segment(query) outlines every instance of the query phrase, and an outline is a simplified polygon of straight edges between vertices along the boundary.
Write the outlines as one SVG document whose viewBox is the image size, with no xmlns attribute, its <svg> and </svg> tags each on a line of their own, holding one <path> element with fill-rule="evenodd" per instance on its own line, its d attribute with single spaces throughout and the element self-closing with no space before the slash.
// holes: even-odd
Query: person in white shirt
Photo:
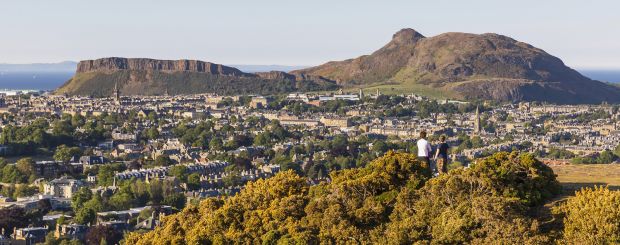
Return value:
<svg viewBox="0 0 620 245">
<path fill-rule="evenodd" d="M 431 169 L 434 173 L 434 169 L 431 165 L 430 158 L 431 150 L 432 152 L 431 146 L 427 140 L 426 141 L 427 134 L 424 130 L 420 134 L 419 140 L 417 141 L 418 155 L 418 159 L 423 162 L 427 164 Z"/>
</svg>

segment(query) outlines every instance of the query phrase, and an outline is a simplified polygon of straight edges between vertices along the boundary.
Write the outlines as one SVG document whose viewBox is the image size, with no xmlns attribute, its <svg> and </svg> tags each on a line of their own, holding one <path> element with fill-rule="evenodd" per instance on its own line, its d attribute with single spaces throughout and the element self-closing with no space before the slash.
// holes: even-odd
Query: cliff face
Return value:
<svg viewBox="0 0 620 245">
<path fill-rule="evenodd" d="M 160 60 L 141 58 L 126 58 L 113 57 L 94 60 L 87 60 L 79 62 L 77 68 L 77 73 L 98 72 L 112 72 L 122 70 L 135 70 L 152 71 L 175 72 L 197 72 L 206 73 L 214 75 L 245 76 L 252 76 L 252 74 L 244 73 L 235 68 L 213 63 L 194 60 Z"/>
<path fill-rule="evenodd" d="M 115 57 L 81 61 L 78 65 L 76 74 L 68 81 L 54 92 L 58 94 L 84 95 L 100 97 L 113 95 L 113 87 L 118 86 L 122 95 L 161 95 L 165 93 L 174 94 L 212 93 L 225 94 L 271 94 L 298 91 L 329 90 L 337 87 L 333 81 L 313 76 L 304 76 L 294 75 L 283 72 L 245 73 L 235 68 L 213 63 L 193 60 L 161 60 L 137 58 L 122 58 Z"/>
<path fill-rule="evenodd" d="M 385 88 L 396 86 L 400 91 L 409 89 L 411 93 L 422 87 L 426 92 L 430 90 L 445 94 L 449 93 L 458 99 L 485 99 L 505 101 L 533 100 L 560 103 L 599 103 L 603 101 L 620 102 L 620 89 L 597 81 L 593 81 L 567 66 L 559 59 L 538 48 L 502 35 L 491 34 L 446 33 L 432 37 L 426 37 L 412 29 L 404 29 L 394 34 L 389 43 L 371 54 L 348 60 L 332 62 L 309 68 L 295 71 L 291 73 L 320 76 L 337 81 L 341 85 L 348 87 L 367 87 L 371 86 Z"/>
</svg>

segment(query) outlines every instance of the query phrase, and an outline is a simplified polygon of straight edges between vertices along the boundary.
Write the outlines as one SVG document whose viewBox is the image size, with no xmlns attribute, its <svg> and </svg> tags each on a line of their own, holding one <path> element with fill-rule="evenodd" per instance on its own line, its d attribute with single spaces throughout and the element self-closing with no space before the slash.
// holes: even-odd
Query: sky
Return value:
<svg viewBox="0 0 620 245">
<path fill-rule="evenodd" d="M 389 41 L 393 33 L 403 28 L 412 28 L 428 37 L 446 32 L 499 33 L 536 46 L 560 58 L 568 65 L 575 68 L 620 68 L 620 0 L 581 1 L 571 0 L 522 0 L 517 1 L 479 0 L 430 1 L 370 0 L 315 0 L 309 1 L 287 0 L 213 0 L 117 0 L 95 1 L 73 0 L 0 0 L 0 63 L 47 63 L 71 60 L 75 61 L 115 56 L 126 57 L 144 57 L 162 59 L 196 59 L 225 64 L 292 65 L 317 65 L 328 61 L 352 58 L 375 51 Z"/>
</svg>

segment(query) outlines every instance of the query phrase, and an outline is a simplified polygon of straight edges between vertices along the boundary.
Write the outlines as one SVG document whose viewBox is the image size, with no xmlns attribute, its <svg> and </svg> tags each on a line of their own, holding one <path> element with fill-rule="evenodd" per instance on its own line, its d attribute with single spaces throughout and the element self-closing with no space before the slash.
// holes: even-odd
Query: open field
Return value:
<svg viewBox="0 0 620 245">
<path fill-rule="evenodd" d="M 381 94 L 392 95 L 409 94 L 413 93 L 414 94 L 420 95 L 432 98 L 439 99 L 455 98 L 456 96 L 449 91 L 445 91 L 438 88 L 433 88 L 429 86 L 418 84 L 381 84 L 379 85 L 370 85 L 366 86 L 362 89 L 364 93 L 368 95 L 375 94 L 377 89 L 378 89 Z M 355 93 L 359 91 L 359 87 L 353 87 L 345 89 L 343 91 Z"/>
<path fill-rule="evenodd" d="M 578 189 L 582 187 L 598 185 L 608 185 L 613 189 L 620 189 L 620 164 L 584 164 L 582 165 L 571 164 L 567 165 L 555 165 L 551 167 L 564 187 L 568 189 Z"/>
</svg>

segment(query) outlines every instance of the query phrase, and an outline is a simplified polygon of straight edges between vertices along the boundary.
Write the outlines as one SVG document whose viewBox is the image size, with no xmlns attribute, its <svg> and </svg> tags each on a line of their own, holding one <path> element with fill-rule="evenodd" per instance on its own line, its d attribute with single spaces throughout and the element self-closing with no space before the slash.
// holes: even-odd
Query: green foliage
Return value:
<svg viewBox="0 0 620 245">
<path fill-rule="evenodd" d="M 187 186 L 189 190 L 195 190 L 199 189 L 201 184 L 200 181 L 200 174 L 198 173 L 193 173 L 187 176 Z"/>
<path fill-rule="evenodd" d="M 281 234 L 293 233 L 293 239 L 300 239 L 305 231 L 295 223 L 304 215 L 303 208 L 307 202 L 308 188 L 304 179 L 290 172 L 283 172 L 268 180 L 260 180 L 247 184 L 245 189 L 239 194 L 224 201 L 220 199 L 208 199 L 200 203 L 198 207 L 190 206 L 177 215 L 166 217 L 165 226 L 157 228 L 159 232 L 151 232 L 144 234 L 133 233 L 126 237 L 126 244 L 150 244 L 155 241 L 162 244 L 205 244 L 216 243 L 220 244 L 237 243 L 262 243 L 262 236 L 268 241 L 279 238 Z M 296 231 L 295 226 L 302 230 Z"/>
<path fill-rule="evenodd" d="M 178 193 L 173 193 L 165 196 L 162 203 L 173 207 L 177 209 L 182 209 L 185 207 L 187 199 L 183 192 L 176 192 Z"/>
<path fill-rule="evenodd" d="M 3 128 L 0 134 L 0 143 L 10 147 L 9 155 L 29 155 L 36 154 L 39 149 L 43 148 L 50 151 L 60 145 L 75 145 L 78 143 L 84 143 L 93 144 L 100 140 L 104 139 L 105 128 L 103 126 L 103 117 L 96 117 L 92 116 L 88 118 L 78 115 L 72 116 L 68 114 L 64 114 L 59 118 L 55 116 L 39 117 L 22 126 L 17 126 L 10 124 Z M 78 127 L 82 127 L 80 131 L 74 130 Z"/>
<path fill-rule="evenodd" d="M 612 191 L 607 188 L 601 187 L 595 187 L 594 189 L 588 188 L 578 191 L 575 196 L 570 198 L 559 208 L 555 210 L 560 216 L 564 216 L 564 243 L 569 244 L 615 244 L 620 243 L 620 208 L 617 207 L 620 202 L 620 191 Z"/>
<path fill-rule="evenodd" d="M 72 199 L 72 203 L 71 203 L 73 211 L 80 209 L 84 206 L 84 203 L 91 199 L 93 195 L 89 188 L 85 187 L 81 187 L 77 192 L 73 194 Z"/>
<path fill-rule="evenodd" d="M 252 94 L 276 94 L 297 91 L 319 91 L 336 89 L 338 86 L 333 83 L 320 80 L 306 80 L 302 81 L 286 80 L 270 80 L 257 77 L 225 76 L 212 75 L 207 73 L 189 72 L 164 72 L 156 71 L 121 70 L 110 73 L 102 73 L 96 72 L 76 74 L 73 78 L 59 88 L 56 92 L 60 94 L 65 93 L 73 95 L 77 94 L 82 95 L 89 95 L 97 97 L 105 97 L 111 95 L 115 84 L 124 84 L 130 81 L 152 81 L 150 86 L 141 86 L 138 91 L 132 92 L 146 95 L 159 95 L 164 94 L 164 87 L 171 95 L 180 94 L 211 93 L 215 93 L 227 95 Z"/>
<path fill-rule="evenodd" d="M 541 234 L 536 222 L 525 214 L 528 206 L 541 204 L 559 192 L 559 185 L 550 169 L 529 155 L 522 155 L 503 153 L 498 153 L 480 160 L 468 169 L 456 169 L 431 180 L 419 190 L 409 187 L 401 191 L 386 232 L 386 240 L 395 243 L 431 242 L 442 244 L 454 244 L 471 243 L 528 244 L 545 242 L 547 238 Z"/>
<path fill-rule="evenodd" d="M 220 138 L 216 137 L 213 137 L 209 142 L 209 149 L 213 151 L 219 151 L 223 150 L 223 142 Z"/>
<path fill-rule="evenodd" d="M 574 157 L 574 154 L 571 152 L 567 150 L 554 148 L 550 148 L 547 154 L 546 153 L 546 157 L 553 159 L 570 159 Z"/>
<path fill-rule="evenodd" d="M 27 227 L 30 223 L 34 221 L 35 215 L 32 213 L 26 212 L 22 207 L 9 207 L 0 209 L 0 227 L 4 232 L 3 236 L 8 237 L 12 233 L 14 228 Z"/>
<path fill-rule="evenodd" d="M 481 177 L 486 177 L 490 179 L 486 180 L 491 183 L 495 190 L 496 194 L 506 197 L 517 198 L 526 204 L 530 206 L 542 204 L 546 200 L 559 193 L 560 188 L 552 169 L 536 159 L 530 154 L 522 154 L 501 152 L 486 158 L 480 159 L 470 167 L 470 171 Z"/>
<path fill-rule="evenodd" d="M 25 184 L 23 184 L 18 186 L 17 186 L 15 190 L 15 198 L 20 197 L 27 197 L 35 195 L 38 191 L 39 190 L 38 187 L 34 186 L 29 186 Z"/>
<path fill-rule="evenodd" d="M 160 155 L 156 157 L 154 161 L 155 166 L 169 166 L 173 164 L 174 163 L 170 158 L 168 155 Z"/>
<path fill-rule="evenodd" d="M 113 184 L 114 180 L 115 173 L 123 171 L 125 169 L 125 165 L 122 163 L 117 163 L 115 164 L 108 164 L 102 165 L 98 167 L 97 180 L 98 184 L 102 186 L 109 186 Z"/>
<path fill-rule="evenodd" d="M 154 140 L 159 138 L 160 134 L 157 128 L 153 127 L 146 130 L 145 135 L 147 139 Z"/>
<path fill-rule="evenodd" d="M 172 166 L 169 170 L 170 175 L 171 175 L 183 182 L 186 182 L 187 180 L 188 173 L 187 172 L 187 167 L 182 165 L 174 165 L 176 166 Z"/>
<path fill-rule="evenodd" d="M 360 168 L 335 171 L 330 174 L 330 181 L 309 187 L 305 179 L 290 171 L 284 171 L 271 178 L 251 182 L 236 196 L 225 198 L 209 198 L 196 205 L 190 205 L 177 214 L 165 217 L 161 226 L 148 233 L 131 233 L 126 236 L 125 244 L 378 244 L 614 244 L 620 242 L 620 211 L 617 207 L 620 202 L 620 192 L 601 188 L 581 190 L 554 211 L 556 222 L 562 222 L 561 226 L 550 226 L 539 222 L 551 217 L 539 216 L 535 211 L 544 209 L 543 205 L 559 192 L 559 185 L 551 169 L 529 154 L 501 152 L 475 161 L 469 168 L 456 168 L 431 180 L 429 169 L 412 154 L 389 152 Z M 168 203 L 176 197 L 171 197 L 163 200 Z"/>
<path fill-rule="evenodd" d="M 20 171 L 19 170 L 16 166 L 17 165 L 10 164 L 3 166 L 2 173 L 2 182 L 7 183 L 26 183 L 28 180 L 28 175 L 25 174 Z"/>
<path fill-rule="evenodd" d="M 74 156 L 78 156 L 78 157 L 82 155 L 82 150 L 78 147 L 68 147 L 65 145 L 62 145 L 58 146 L 54 154 L 53 158 L 57 161 L 67 162 Z"/>
<path fill-rule="evenodd" d="M 84 208 L 77 211 L 75 218 L 75 222 L 79 224 L 92 224 L 96 219 L 96 212 L 92 209 L 88 208 Z"/>
<path fill-rule="evenodd" d="M 606 150 L 599 154 L 589 155 L 591 156 L 576 157 L 571 160 L 572 163 L 577 164 L 609 164 L 613 162 L 618 158 L 612 151 Z"/>
<path fill-rule="evenodd" d="M 298 176 L 291 171 L 284 171 L 269 179 L 248 183 L 241 193 L 225 200 L 217 199 L 208 199 L 202 202 L 199 207 L 188 207 L 179 214 L 167 218 L 164 225 L 154 232 L 141 235 L 134 233 L 127 237 L 127 243 L 148 244 L 151 242 L 199 244 L 220 242 L 227 243 L 286 243 L 315 244 L 321 241 L 332 241 L 347 242 L 352 237 L 369 240 L 369 235 L 364 232 L 382 227 L 381 223 L 388 220 L 390 206 L 394 204 L 398 189 L 411 181 L 422 184 L 430 174 L 428 167 L 418 163 L 412 154 L 389 153 L 385 157 L 378 159 L 362 169 L 349 169 L 332 175 L 333 182 L 309 188 L 304 178 Z"/>
</svg>

